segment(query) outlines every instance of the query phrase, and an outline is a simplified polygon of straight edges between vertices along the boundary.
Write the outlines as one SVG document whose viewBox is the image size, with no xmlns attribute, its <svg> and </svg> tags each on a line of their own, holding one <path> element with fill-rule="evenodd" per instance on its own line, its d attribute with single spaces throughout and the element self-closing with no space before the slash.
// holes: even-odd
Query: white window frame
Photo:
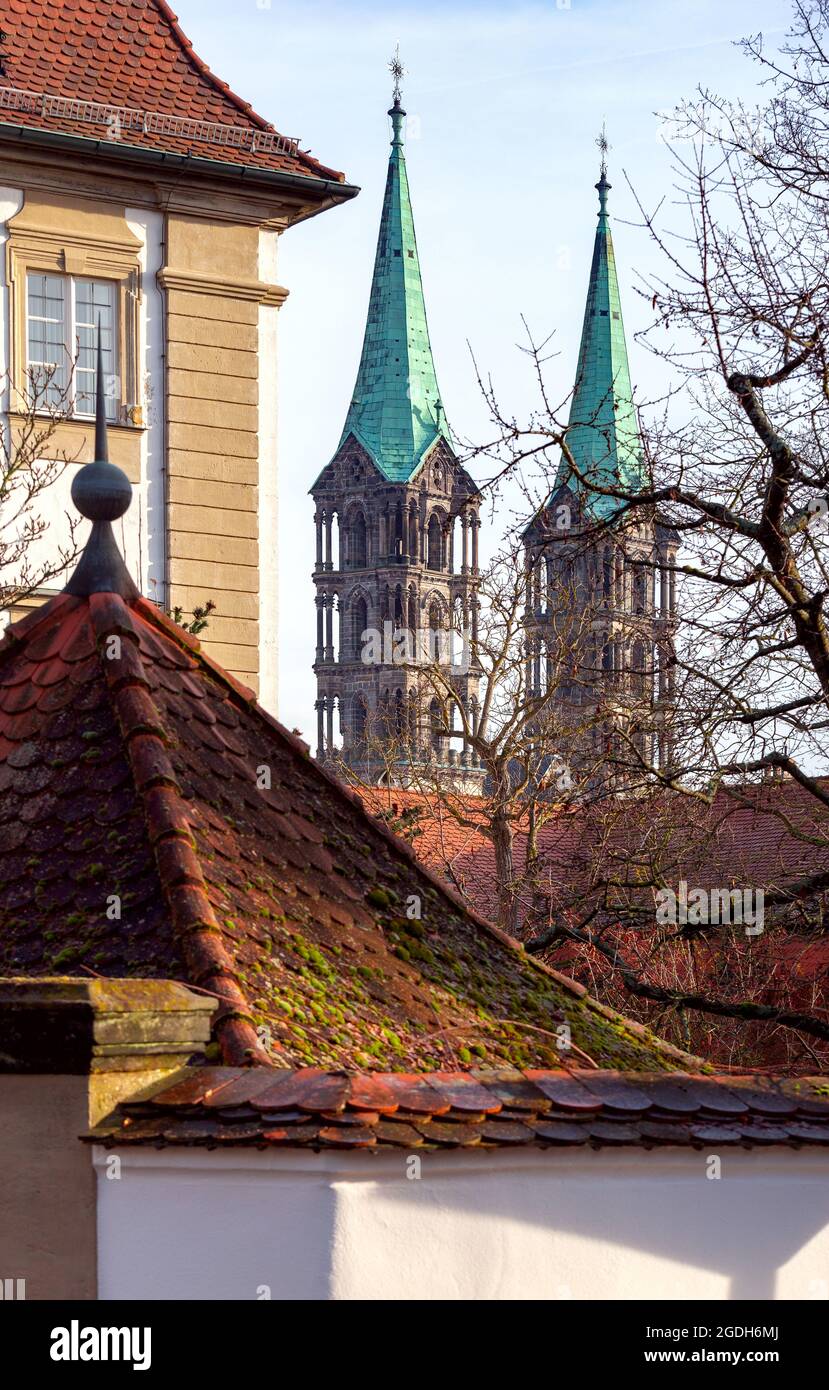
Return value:
<svg viewBox="0 0 829 1390">
<path fill-rule="evenodd" d="M 63 349 L 68 378 L 66 394 L 61 404 L 70 418 L 87 420 L 95 417 L 95 379 L 93 374 L 92 403 L 89 409 L 78 408 L 78 360 L 80 349 L 78 338 L 77 289 L 79 284 L 91 284 L 97 287 L 107 287 L 112 317 L 111 344 L 105 355 L 105 362 L 106 416 L 110 423 L 119 423 L 121 396 L 119 385 L 119 339 L 120 289 L 118 280 L 86 275 L 73 275 L 53 269 L 39 269 L 34 265 L 26 268 L 25 285 L 24 345 L 27 388 L 32 389 L 31 368 L 50 364 L 32 363 L 30 328 L 30 277 L 41 277 L 59 280 L 63 288 Z M 48 402 L 40 402 L 37 409 L 49 410 Z M 91 369 L 83 368 L 85 374 Z"/>
</svg>

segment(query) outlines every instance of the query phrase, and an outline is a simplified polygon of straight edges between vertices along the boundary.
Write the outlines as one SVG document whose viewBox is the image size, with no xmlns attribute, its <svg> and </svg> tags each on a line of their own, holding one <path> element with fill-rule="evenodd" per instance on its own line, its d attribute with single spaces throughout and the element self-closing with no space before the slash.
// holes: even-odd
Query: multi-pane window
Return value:
<svg viewBox="0 0 829 1390">
<path fill-rule="evenodd" d="M 116 315 L 116 283 L 30 270 L 27 275 L 27 364 L 32 391 L 39 407 L 52 406 L 75 416 L 88 417 L 95 414 L 97 329 L 100 322 L 104 363 L 107 419 L 117 420 L 120 393 L 117 388 Z"/>
</svg>

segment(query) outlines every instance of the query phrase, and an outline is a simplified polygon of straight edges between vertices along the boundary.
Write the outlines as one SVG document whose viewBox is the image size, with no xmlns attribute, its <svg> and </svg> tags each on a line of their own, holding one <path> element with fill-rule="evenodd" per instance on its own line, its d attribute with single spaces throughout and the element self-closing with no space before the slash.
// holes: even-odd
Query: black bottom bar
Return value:
<svg viewBox="0 0 829 1390">
<path fill-rule="evenodd" d="M 38 1376 L 53 1376 L 59 1381 L 138 1373 L 143 1377 L 202 1374 L 212 1384 L 226 1367 L 247 1380 L 265 1375 L 294 1376 L 290 1366 L 305 1362 L 307 1375 L 316 1379 L 331 1356 L 333 1369 L 362 1368 L 362 1376 L 399 1378 L 401 1346 L 406 1348 L 406 1364 L 426 1370 L 442 1318 L 435 1303 L 416 1314 L 404 1303 L 389 1307 L 380 1319 L 373 1311 L 335 1305 L 314 1315 L 349 1333 L 334 1340 L 308 1338 L 309 1327 L 274 1302 L 195 1303 L 130 1302 L 92 1303 L 0 1302 L 0 1336 L 8 1362 Z M 455 1304 L 430 1375 L 461 1373 L 467 1382 L 478 1356 L 483 1377 L 493 1372 L 492 1357 L 512 1356 L 523 1343 L 522 1363 L 530 1351 L 547 1365 L 552 1383 L 578 1363 L 586 1373 L 633 1371 L 645 1380 L 668 1371 L 694 1385 L 696 1372 L 712 1366 L 781 1372 L 789 1378 L 814 1366 L 826 1309 L 814 1302 L 561 1302 L 542 1312 L 538 1322 L 518 1321 L 509 1307 L 476 1328 L 477 1316 L 468 1306 L 460 1324 Z"/>
</svg>

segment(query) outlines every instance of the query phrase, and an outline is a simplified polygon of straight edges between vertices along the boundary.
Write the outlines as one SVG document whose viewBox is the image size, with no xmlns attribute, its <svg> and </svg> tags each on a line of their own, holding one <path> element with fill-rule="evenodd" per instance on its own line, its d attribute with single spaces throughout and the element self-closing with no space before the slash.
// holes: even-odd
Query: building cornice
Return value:
<svg viewBox="0 0 829 1390">
<path fill-rule="evenodd" d="M 77 169 L 72 171 L 79 183 L 72 191 L 80 196 L 100 197 L 102 184 L 112 189 L 112 180 L 132 185 L 129 194 L 108 192 L 107 197 L 125 197 L 131 203 L 216 215 L 216 204 L 228 203 L 227 220 L 288 226 L 355 197 L 360 188 L 338 181 L 181 154 L 25 127 L 0 122 L 0 175 L 5 181 L 30 186 L 32 182 L 55 193 L 66 189 L 67 173 L 79 156 Z M 133 191 L 136 184 L 144 184 L 140 195 Z M 229 205 L 232 199 L 235 210 L 232 214 Z"/>
<path fill-rule="evenodd" d="M 280 307 L 288 297 L 289 291 L 283 286 L 255 280 L 234 280 L 223 277 L 165 269 L 159 271 L 157 277 L 158 284 L 165 290 L 177 290 L 208 295 L 220 294 L 224 297 Z"/>
</svg>

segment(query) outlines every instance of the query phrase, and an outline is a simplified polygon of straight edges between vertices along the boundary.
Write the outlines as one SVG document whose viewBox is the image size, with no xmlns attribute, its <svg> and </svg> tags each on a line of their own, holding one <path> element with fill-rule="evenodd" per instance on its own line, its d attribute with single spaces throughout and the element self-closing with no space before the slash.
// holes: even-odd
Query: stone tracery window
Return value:
<svg viewBox="0 0 829 1390">
<path fill-rule="evenodd" d="M 350 530 L 350 560 L 352 568 L 365 568 L 367 564 L 367 527 L 364 513 L 360 510 L 354 515 Z"/>
<path fill-rule="evenodd" d="M 427 567 L 431 570 L 438 571 L 442 570 L 442 530 L 440 521 L 436 513 L 433 513 L 429 522 L 427 534 Z"/>
</svg>

